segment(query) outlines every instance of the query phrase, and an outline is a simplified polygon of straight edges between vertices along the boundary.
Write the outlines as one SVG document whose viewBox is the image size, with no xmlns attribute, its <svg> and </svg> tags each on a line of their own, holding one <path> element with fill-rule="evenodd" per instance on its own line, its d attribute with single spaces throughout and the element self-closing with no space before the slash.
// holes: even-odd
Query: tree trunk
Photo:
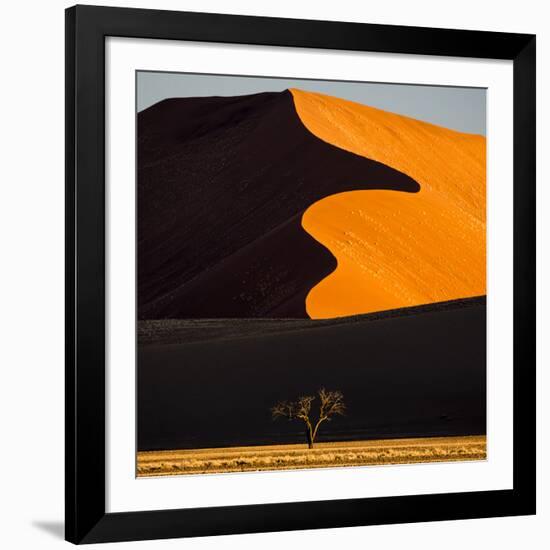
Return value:
<svg viewBox="0 0 550 550">
<path fill-rule="evenodd" d="M 311 427 L 308 427 L 306 430 L 306 436 L 309 450 L 310 449 L 312 449 L 314 444 L 312 432 Z"/>
<path fill-rule="evenodd" d="M 323 421 L 323 419 L 320 419 L 317 423 L 315 427 L 312 432 L 311 437 L 312 445 L 313 447 L 313 443 L 316 438 L 317 433 L 320 426 Z"/>
</svg>

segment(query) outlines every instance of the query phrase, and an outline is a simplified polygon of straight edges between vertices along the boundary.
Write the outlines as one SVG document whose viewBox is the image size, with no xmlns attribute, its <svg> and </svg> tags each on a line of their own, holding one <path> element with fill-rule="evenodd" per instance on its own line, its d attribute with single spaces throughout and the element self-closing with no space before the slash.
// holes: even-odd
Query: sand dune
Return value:
<svg viewBox="0 0 550 550">
<path fill-rule="evenodd" d="M 138 114 L 138 313 L 140 319 L 237 317 L 242 318 L 326 318 L 378 311 L 485 294 L 485 138 L 464 134 L 329 96 L 296 90 L 235 97 L 186 98 L 165 100 Z"/>
<path fill-rule="evenodd" d="M 306 317 L 306 297 L 311 288 L 336 268 L 336 262 L 332 254 L 302 229 L 301 218 L 306 209 L 321 198 L 337 193 L 359 189 L 391 189 L 414 194 L 420 188 L 413 178 L 383 164 L 326 143 L 307 130 L 298 118 L 290 91 L 234 97 L 178 98 L 163 101 L 138 114 L 138 315 L 140 319 L 187 318 Z"/>
<path fill-rule="evenodd" d="M 355 191 L 337 194 L 322 199 L 308 208 L 302 220 L 303 227 L 335 255 L 338 268 L 313 288 L 307 297 L 307 312 L 313 319 L 342 316 L 485 294 L 486 290 L 485 201 L 485 137 L 461 133 L 342 99 L 293 89 L 292 93 L 298 115 L 308 130 L 327 143 L 380 162 L 408 175 L 420 184 L 420 192 L 413 195 L 383 190 Z"/>
</svg>

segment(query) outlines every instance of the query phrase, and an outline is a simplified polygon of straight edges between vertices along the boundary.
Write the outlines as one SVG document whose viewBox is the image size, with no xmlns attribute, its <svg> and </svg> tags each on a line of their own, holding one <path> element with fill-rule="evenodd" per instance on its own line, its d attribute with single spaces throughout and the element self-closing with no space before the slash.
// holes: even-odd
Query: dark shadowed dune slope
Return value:
<svg viewBox="0 0 550 550">
<path fill-rule="evenodd" d="M 441 304 L 325 321 L 274 320 L 270 321 L 239 320 L 203 322 L 202 328 L 208 336 L 206 340 L 199 337 L 200 327 L 182 324 L 170 328 L 157 326 L 138 347 L 138 450 L 148 450 L 304 442 L 301 424 L 282 420 L 272 422 L 269 409 L 275 402 L 313 393 L 322 386 L 343 391 L 348 413 L 322 426 L 319 441 L 484 434 L 486 430 L 486 313 L 485 297 Z"/>
<path fill-rule="evenodd" d="M 387 166 L 343 150 L 322 141 L 306 130 L 295 111 L 292 95 L 287 91 L 246 96 L 168 99 L 138 114 L 138 315 L 140 319 L 259 317 L 306 317 L 305 298 L 310 289 L 335 268 L 335 258 L 303 230 L 300 224 L 302 214 L 312 203 L 331 194 L 360 189 L 390 189 L 408 192 L 418 192 L 419 185 L 409 177 Z"/>
</svg>

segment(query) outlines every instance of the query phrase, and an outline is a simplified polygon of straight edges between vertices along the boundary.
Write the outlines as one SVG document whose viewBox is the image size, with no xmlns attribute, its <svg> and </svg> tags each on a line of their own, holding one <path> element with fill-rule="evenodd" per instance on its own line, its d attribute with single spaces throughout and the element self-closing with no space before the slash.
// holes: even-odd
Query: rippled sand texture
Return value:
<svg viewBox="0 0 550 550">
<path fill-rule="evenodd" d="M 292 89 L 296 110 L 306 128 L 325 142 L 385 164 L 410 176 L 420 184 L 422 190 L 413 194 L 384 190 L 352 191 L 325 197 L 308 208 L 302 219 L 304 229 L 333 253 L 338 263 L 337 268 L 310 291 L 306 300 L 307 313 L 312 318 L 330 318 L 410 306 L 486 294 L 486 225 L 485 221 L 486 187 L 486 143 L 484 137 L 455 131 L 334 97 Z"/>
</svg>

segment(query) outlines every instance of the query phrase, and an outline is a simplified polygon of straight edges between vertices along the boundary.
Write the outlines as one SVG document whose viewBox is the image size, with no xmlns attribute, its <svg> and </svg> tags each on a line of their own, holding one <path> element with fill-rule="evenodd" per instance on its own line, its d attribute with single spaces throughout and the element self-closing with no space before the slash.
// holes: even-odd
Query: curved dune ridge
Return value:
<svg viewBox="0 0 550 550">
<path fill-rule="evenodd" d="M 353 102 L 321 94 L 291 89 L 297 113 L 305 127 L 316 136 L 327 143 L 384 164 L 409 176 L 420 184 L 420 192 L 411 194 L 387 190 L 349 191 L 322 198 L 307 209 L 302 218 L 302 227 L 314 238 L 329 249 L 338 261 L 336 269 L 311 289 L 306 299 L 306 311 L 311 318 L 331 318 L 481 295 L 486 294 L 486 224 L 485 220 L 486 188 L 486 142 L 483 136 L 462 133 Z"/>
<path fill-rule="evenodd" d="M 325 197 L 348 191 L 391 189 L 397 193 L 414 194 L 421 188 L 414 179 L 393 168 L 327 143 L 310 132 L 298 118 L 292 94 L 286 91 L 230 97 L 175 98 L 163 100 L 138 114 L 137 240 L 138 274 L 138 319 L 263 318 L 307 318 L 306 297 L 314 286 L 336 269 L 336 260 L 327 248 L 309 235 L 301 226 L 303 213 L 313 204 Z"/>
</svg>

